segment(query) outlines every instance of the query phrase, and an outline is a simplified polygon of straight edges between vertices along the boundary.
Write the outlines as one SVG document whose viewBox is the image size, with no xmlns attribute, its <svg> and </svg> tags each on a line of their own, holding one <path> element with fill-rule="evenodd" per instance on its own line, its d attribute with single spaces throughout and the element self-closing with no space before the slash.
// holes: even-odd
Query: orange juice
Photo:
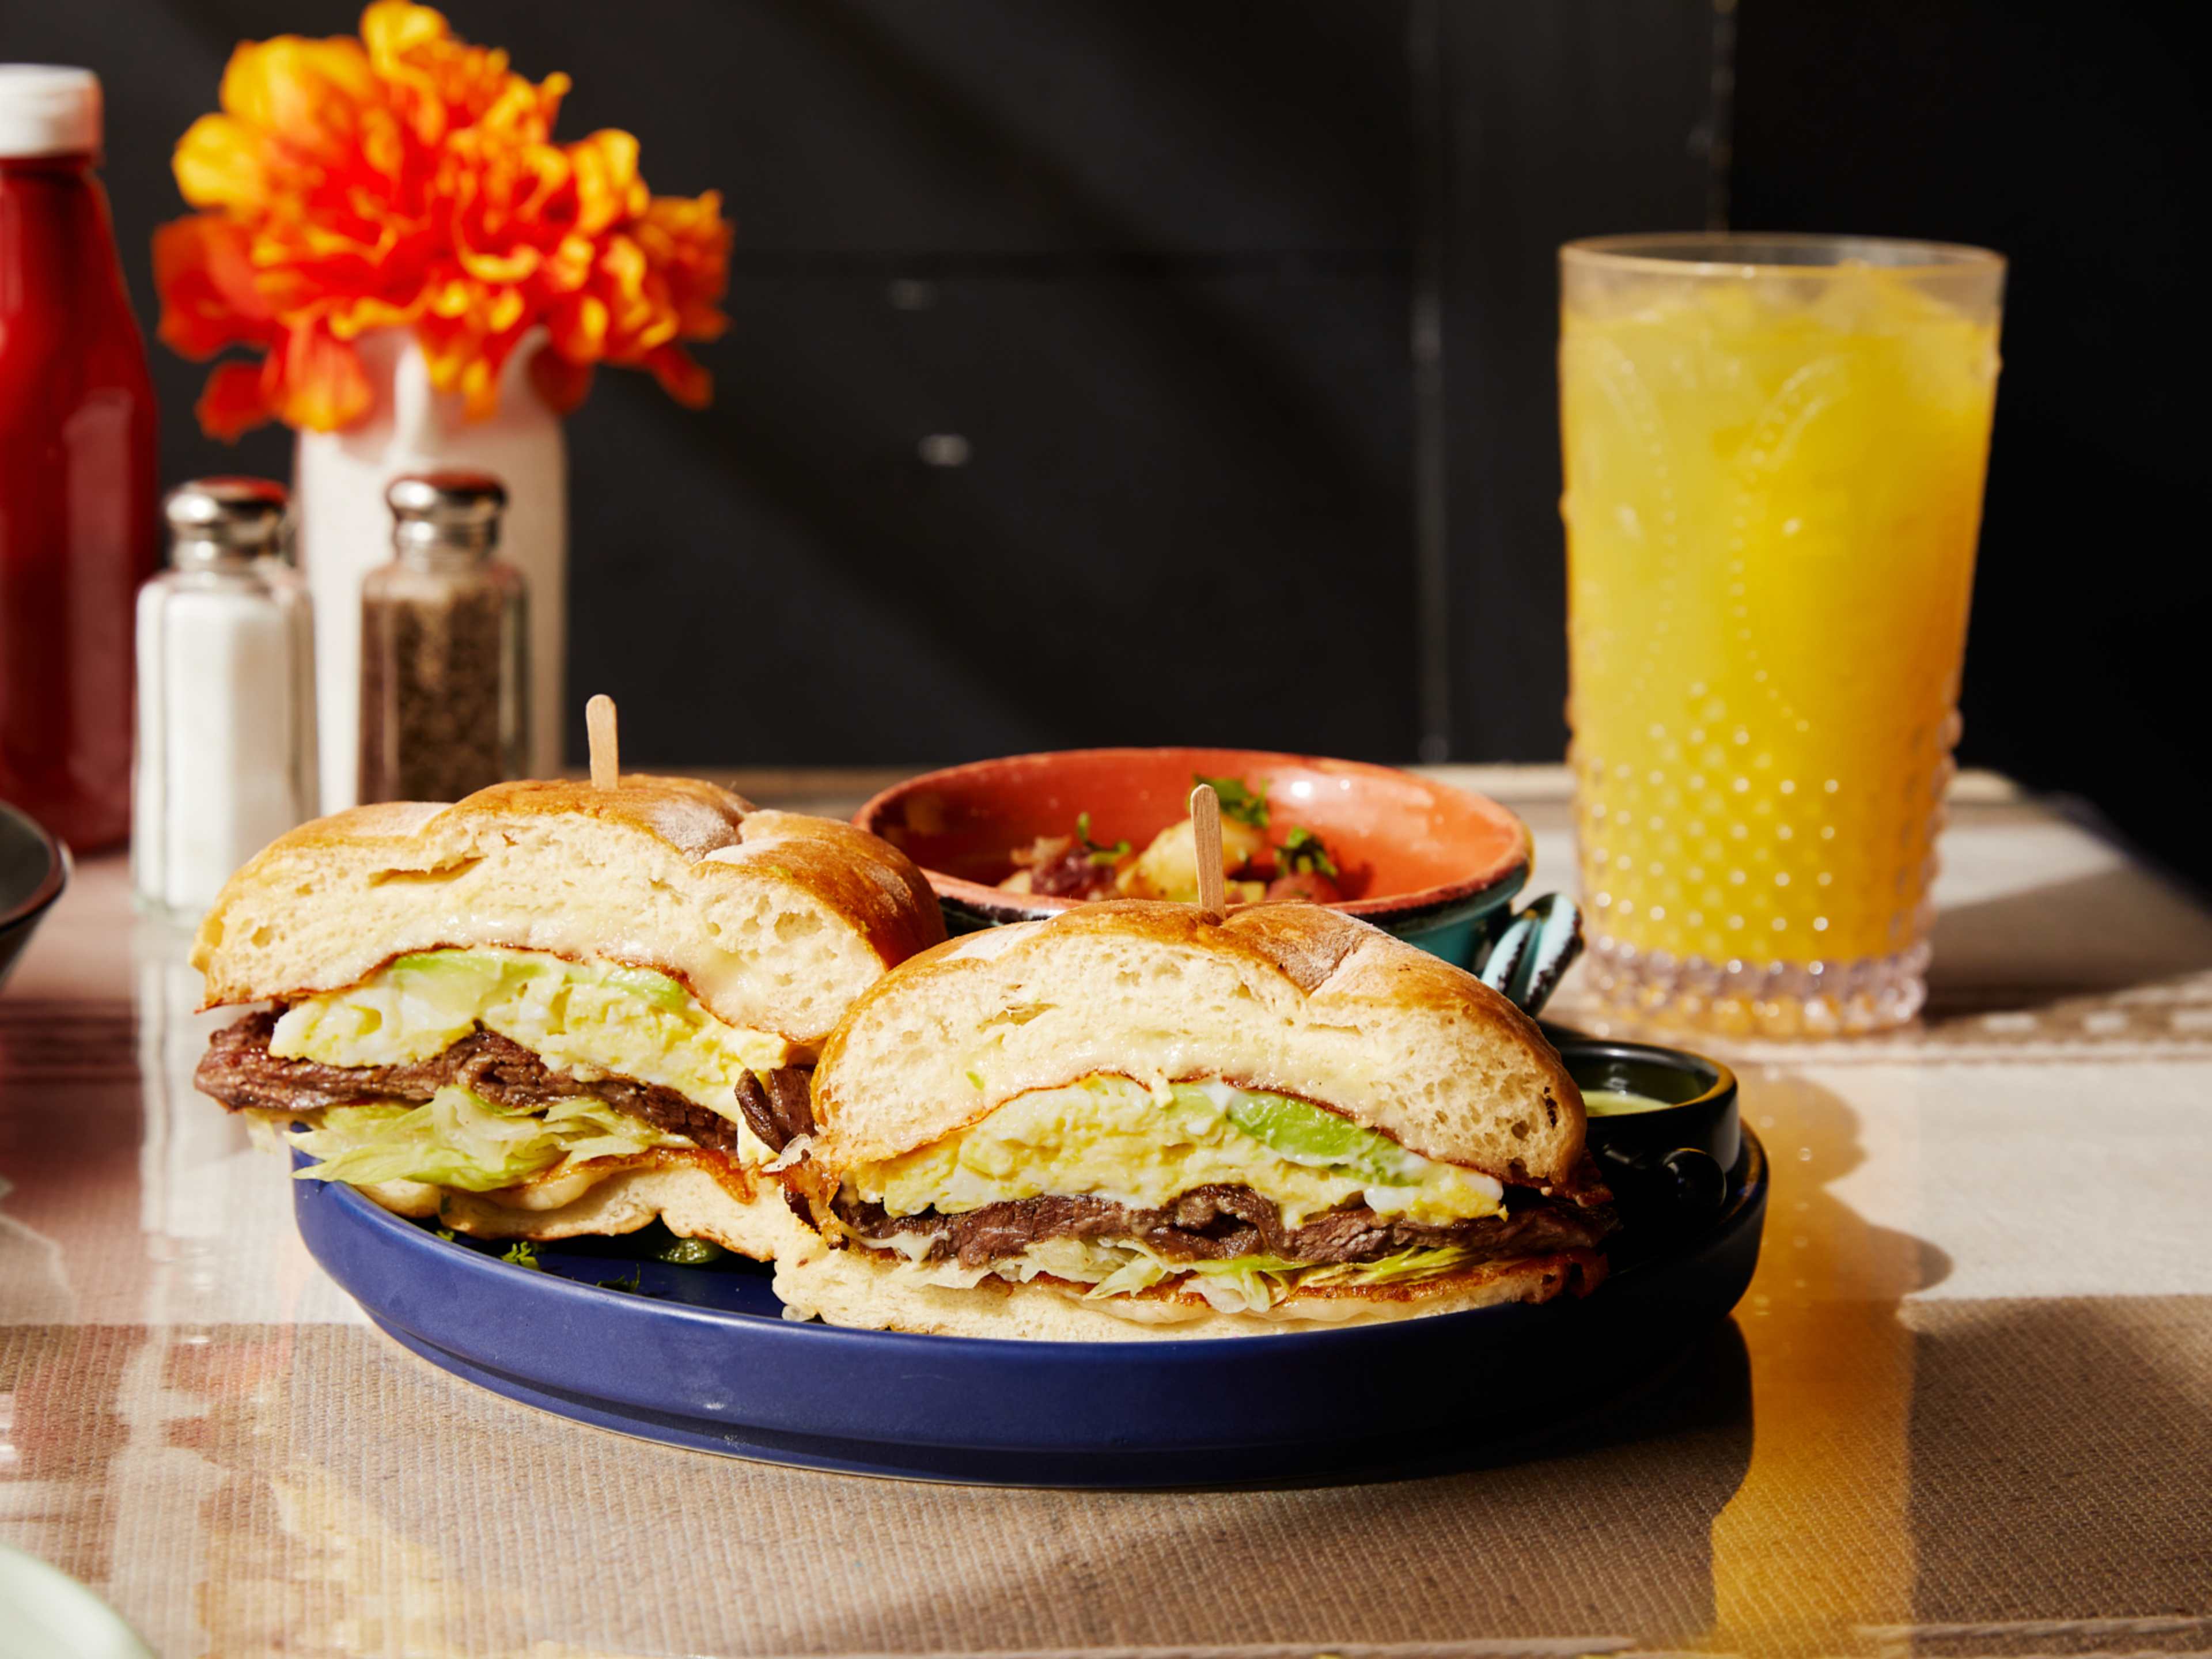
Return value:
<svg viewBox="0 0 2212 1659">
<path fill-rule="evenodd" d="M 1745 1029 L 1852 1028 L 1907 1018 L 1919 1002 L 1935 836 L 1949 761 L 1997 368 L 1997 289 L 2002 265 L 1991 256 L 1897 244 L 1850 245 L 1898 261 L 1764 264 L 1770 240 L 1744 263 L 1696 238 L 1697 256 L 1624 257 L 1602 246 L 1567 249 L 1560 353 L 1573 727 L 1584 897 L 1597 948 L 1592 977 L 1613 1000 Z"/>
</svg>

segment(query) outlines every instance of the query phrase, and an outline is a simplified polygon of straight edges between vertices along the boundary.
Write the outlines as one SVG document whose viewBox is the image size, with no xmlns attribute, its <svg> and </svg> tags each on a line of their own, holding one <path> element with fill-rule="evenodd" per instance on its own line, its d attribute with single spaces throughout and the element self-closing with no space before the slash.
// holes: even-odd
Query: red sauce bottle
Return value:
<svg viewBox="0 0 2212 1659">
<path fill-rule="evenodd" d="M 80 851 L 116 845 L 129 834 L 135 592 L 157 566 L 155 409 L 144 348 L 125 290 L 105 193 L 94 173 L 101 137 L 100 84 L 89 70 L 0 64 L 0 797 L 21 807 Z"/>
</svg>

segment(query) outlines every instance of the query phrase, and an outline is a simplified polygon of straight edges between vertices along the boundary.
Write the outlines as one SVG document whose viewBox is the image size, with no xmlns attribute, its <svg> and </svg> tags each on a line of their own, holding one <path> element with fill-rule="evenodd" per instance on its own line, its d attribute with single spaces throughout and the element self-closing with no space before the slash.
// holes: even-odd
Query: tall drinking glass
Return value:
<svg viewBox="0 0 2212 1659">
<path fill-rule="evenodd" d="M 1748 1034 L 1806 1035 L 1876 1029 L 1909 1020 L 1924 1000 L 1935 841 L 1959 727 L 1955 710 L 1996 388 L 2004 261 L 1979 249 L 1873 239 L 1719 234 L 1601 239 L 1564 247 L 1559 362 L 1570 596 L 1571 720 L 1584 897 L 1594 935 L 1589 980 L 1601 999 L 1631 1020 Z"/>
</svg>

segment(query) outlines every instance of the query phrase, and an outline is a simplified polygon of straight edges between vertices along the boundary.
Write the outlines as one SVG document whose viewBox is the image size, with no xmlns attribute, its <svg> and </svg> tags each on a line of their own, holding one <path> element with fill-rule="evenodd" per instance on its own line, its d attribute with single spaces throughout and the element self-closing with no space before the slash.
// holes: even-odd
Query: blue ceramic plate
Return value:
<svg viewBox="0 0 2212 1659">
<path fill-rule="evenodd" d="M 1437 1472 L 1513 1455 L 1538 1417 L 1551 1428 L 1642 1389 L 1711 1330 L 1743 1294 L 1756 1261 L 1768 1183 L 1764 1151 L 1747 1130 L 1722 1206 L 1708 1220 L 1625 1237 L 1610 1280 L 1588 1299 L 1485 1310 L 1346 1330 L 1188 1342 L 1036 1343 L 854 1331 L 783 1320 L 765 1267 L 748 1263 L 690 1268 L 635 1259 L 622 1240 L 539 1246 L 535 1272 L 390 1214 L 341 1184 L 297 1182 L 296 1218 L 310 1252 L 386 1332 L 431 1363 L 513 1399 L 588 1424 L 694 1449 L 852 1474 L 980 1484 L 1094 1487 L 1306 1482 Z"/>
</svg>

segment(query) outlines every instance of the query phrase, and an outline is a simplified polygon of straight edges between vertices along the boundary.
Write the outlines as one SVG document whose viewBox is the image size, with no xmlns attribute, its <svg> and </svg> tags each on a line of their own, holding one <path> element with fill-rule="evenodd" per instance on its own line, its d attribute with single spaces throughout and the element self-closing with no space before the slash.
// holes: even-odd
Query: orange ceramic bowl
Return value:
<svg viewBox="0 0 2212 1659">
<path fill-rule="evenodd" d="M 1267 788 L 1274 842 L 1291 826 L 1306 826 L 1322 837 L 1339 867 L 1347 899 L 1330 908 L 1362 917 L 1463 966 L 1490 936 L 1531 872 L 1532 841 L 1523 821 L 1498 803 L 1399 769 L 1355 762 L 1233 749 L 1156 748 L 1058 751 L 1000 758 L 933 772 L 900 783 L 867 802 L 853 821 L 903 849 L 925 871 L 954 933 L 1057 914 L 1079 900 L 1003 891 L 995 885 L 1014 870 L 1011 854 L 1041 836 L 1073 834 L 1078 813 L 1090 813 L 1093 840 L 1142 848 L 1162 830 L 1183 817 L 1195 775 L 1231 776 Z"/>
</svg>

